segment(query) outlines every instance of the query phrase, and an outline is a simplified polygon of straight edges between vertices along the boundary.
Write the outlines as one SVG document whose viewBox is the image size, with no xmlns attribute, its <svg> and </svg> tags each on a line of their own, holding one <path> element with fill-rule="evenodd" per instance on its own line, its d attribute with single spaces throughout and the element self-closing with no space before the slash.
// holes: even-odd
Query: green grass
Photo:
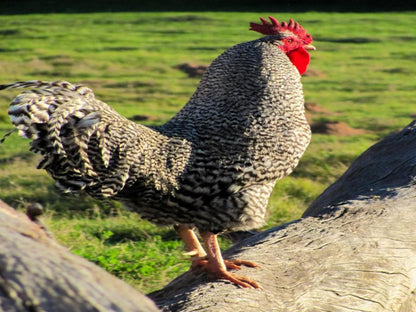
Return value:
<svg viewBox="0 0 416 312">
<path fill-rule="evenodd" d="M 318 50 L 313 52 L 309 75 L 302 78 L 306 100 L 329 110 L 332 114 L 313 114 L 313 120 L 344 121 L 352 127 L 367 130 L 365 135 L 344 137 L 315 134 L 309 148 L 294 173 L 277 184 L 270 201 L 267 228 L 298 218 L 314 198 L 339 177 L 357 156 L 382 137 L 407 125 L 412 119 L 409 115 L 416 114 L 414 78 L 416 74 L 416 30 L 414 26 L 414 13 L 272 13 L 171 12 L 167 13 L 111 13 L 27 15 L 0 16 L 0 83 L 31 79 L 52 80 L 64 80 L 83 83 L 93 88 L 98 97 L 113 106 L 126 117 L 137 115 L 155 116 L 147 124 L 160 124 L 169 119 L 188 99 L 199 81 L 174 68 L 180 63 L 208 64 L 218 55 L 232 45 L 257 38 L 258 34 L 248 31 L 248 23 L 268 14 L 276 16 L 279 20 L 296 19 L 313 35 Z M 28 142 L 13 135 L 0 148 L 0 198 L 12 205 L 21 208 L 31 202 L 43 203 L 47 211 L 44 221 L 60 242 L 66 245 L 74 252 L 98 264 L 145 292 L 158 289 L 187 268 L 189 264 L 181 260 L 182 245 L 172 228 L 159 228 L 122 209 L 119 204 L 111 202 L 101 203 L 86 197 L 64 197 L 55 191 L 52 180 L 42 171 L 35 169 L 38 157 L 29 152 Z M 7 115 L 8 102 L 16 92 L 0 92 L 0 132 L 5 133 L 11 128 Z"/>
</svg>

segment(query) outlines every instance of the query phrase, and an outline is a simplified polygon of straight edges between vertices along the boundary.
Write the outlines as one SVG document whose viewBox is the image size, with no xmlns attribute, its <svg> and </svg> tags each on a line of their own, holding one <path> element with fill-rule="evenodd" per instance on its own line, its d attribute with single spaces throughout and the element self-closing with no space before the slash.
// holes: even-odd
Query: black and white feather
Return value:
<svg viewBox="0 0 416 312">
<path fill-rule="evenodd" d="M 97 198 L 113 198 L 121 200 L 129 207 L 151 221 L 162 224 L 180 223 L 215 233 L 224 231 L 247 230 L 263 225 L 268 199 L 276 181 L 290 173 L 297 164 L 310 140 L 310 129 L 304 114 L 304 102 L 299 73 L 283 52 L 276 47 L 273 35 L 235 46 L 218 57 L 206 71 L 195 93 L 181 111 L 163 126 L 149 127 L 137 124 L 121 116 L 111 107 L 97 99 L 90 88 L 65 82 L 53 82 L 31 81 L 0 85 L 0 89 L 27 89 L 10 103 L 9 114 L 12 122 L 22 136 L 31 139 L 31 149 L 43 156 L 38 168 L 45 169 L 57 182 L 58 187 L 67 192 L 83 190 Z"/>
</svg>

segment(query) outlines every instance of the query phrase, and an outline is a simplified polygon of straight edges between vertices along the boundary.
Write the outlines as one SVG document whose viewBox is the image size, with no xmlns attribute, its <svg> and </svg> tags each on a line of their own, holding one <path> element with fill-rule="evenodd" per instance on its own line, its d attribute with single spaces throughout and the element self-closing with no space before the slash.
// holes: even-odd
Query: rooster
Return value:
<svg viewBox="0 0 416 312">
<path fill-rule="evenodd" d="M 46 170 L 56 181 L 58 188 L 67 193 L 83 191 L 98 199 L 110 198 L 122 201 L 127 207 L 154 223 L 164 225 L 173 225 L 183 240 L 192 262 L 191 268 L 204 270 L 213 276 L 246 288 L 261 288 L 255 280 L 228 271 L 244 265 L 252 267 L 258 266 L 254 262 L 234 259 L 223 260 L 216 235 L 229 231 L 249 230 L 263 225 L 268 200 L 276 181 L 291 173 L 309 144 L 311 133 L 304 114 L 304 100 L 300 79 L 310 61 L 308 50 L 314 50 L 311 37 L 302 26 L 292 20 L 281 23 L 270 16 L 270 22 L 261 17 L 261 24 L 251 23 L 249 29 L 266 35 L 259 39 L 235 45 L 215 59 L 204 74 L 195 92 L 185 106 L 165 124 L 153 127 L 137 124 L 121 116 L 111 107 L 97 99 L 90 88 L 65 82 L 29 81 L 0 85 L 0 89 L 29 88 L 14 99 L 10 105 L 9 115 L 20 136 L 31 139 L 31 150 L 44 156 L 37 167 Z M 201 244 L 195 230 L 199 232 Z"/>
</svg>

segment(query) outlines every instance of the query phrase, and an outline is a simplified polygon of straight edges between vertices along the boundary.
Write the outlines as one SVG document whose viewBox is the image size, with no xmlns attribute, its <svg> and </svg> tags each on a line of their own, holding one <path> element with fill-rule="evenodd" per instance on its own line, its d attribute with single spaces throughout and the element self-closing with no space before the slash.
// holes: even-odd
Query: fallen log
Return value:
<svg viewBox="0 0 416 312">
<path fill-rule="evenodd" d="M 164 311 L 230 311 L 234 312 L 241 311 L 286 311 L 416 311 L 416 163 L 416 121 L 412 123 L 400 132 L 389 136 L 366 151 L 355 161 L 342 177 L 315 200 L 305 212 L 301 219 L 273 228 L 244 240 L 223 253 L 226 258 L 238 258 L 257 262 L 262 268 L 243 268 L 241 274 L 258 281 L 265 290 L 239 288 L 226 281 L 210 281 L 206 274 L 191 272 L 185 273 L 160 290 L 149 295 Z"/>
<path fill-rule="evenodd" d="M 0 200 L 0 311 L 15 312 L 38 312 L 42 311 L 57 312 L 108 312 L 112 311 L 117 312 L 137 311 L 148 312 L 159 311 L 153 302 L 125 283 L 84 259 L 73 254 L 65 248 L 54 241 L 41 226 L 29 220 L 27 216 L 15 210 Z"/>
</svg>

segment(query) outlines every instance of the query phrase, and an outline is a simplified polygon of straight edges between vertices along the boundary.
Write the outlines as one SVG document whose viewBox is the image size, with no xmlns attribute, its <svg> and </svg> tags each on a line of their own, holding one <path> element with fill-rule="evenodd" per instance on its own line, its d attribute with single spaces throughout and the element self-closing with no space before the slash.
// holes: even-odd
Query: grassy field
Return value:
<svg viewBox="0 0 416 312">
<path fill-rule="evenodd" d="M 257 38 L 259 34 L 248 31 L 248 23 L 270 14 L 281 20 L 296 19 L 313 35 L 317 51 L 313 52 L 309 73 L 303 80 L 306 101 L 328 111 L 311 115 L 314 122 L 341 121 L 352 127 L 365 130 L 365 134 L 353 136 L 314 135 L 310 146 L 294 173 L 277 184 L 270 201 L 267 228 L 299 217 L 311 201 L 342 174 L 352 161 L 367 148 L 386 135 L 405 126 L 415 117 L 416 33 L 414 26 L 415 13 L 272 13 L 170 12 L 166 13 L 111 13 L 26 15 L 0 16 L 0 83 L 31 79 L 50 80 L 66 80 L 85 84 L 94 89 L 98 97 L 113 106 L 123 115 L 132 118 L 136 115 L 149 115 L 148 124 L 160 124 L 169 119 L 188 99 L 198 83 L 198 78 L 191 78 L 174 67 L 180 63 L 208 64 L 218 55 L 232 45 Z M 0 148 L 0 198 L 11 205 L 22 209 L 29 203 L 38 202 L 44 205 L 46 212 L 43 220 L 59 241 L 76 253 L 98 264 L 145 292 L 160 288 L 173 278 L 187 269 L 189 263 L 181 261 L 182 245 L 172 228 L 159 228 L 122 209 L 118 203 L 99 203 L 87 197 L 63 197 L 54 189 L 52 180 L 45 172 L 35 169 L 39 158 L 28 151 L 28 142 L 13 135 Z M 8 103 L 16 92 L 0 92 L 0 134 L 11 129 L 7 114 Z"/>
</svg>

